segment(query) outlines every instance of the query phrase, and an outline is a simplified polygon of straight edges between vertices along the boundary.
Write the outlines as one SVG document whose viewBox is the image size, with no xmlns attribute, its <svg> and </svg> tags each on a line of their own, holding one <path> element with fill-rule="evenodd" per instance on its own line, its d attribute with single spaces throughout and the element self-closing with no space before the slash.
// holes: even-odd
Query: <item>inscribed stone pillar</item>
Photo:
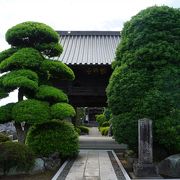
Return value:
<svg viewBox="0 0 180 180">
<path fill-rule="evenodd" d="M 138 177 L 151 177 L 158 176 L 157 172 L 157 168 L 153 165 L 153 150 L 152 146 L 153 142 L 152 133 L 152 120 L 144 118 L 145 119 L 140 119 L 138 122 L 138 161 L 137 163 L 134 163 L 133 168 L 134 174 Z"/>
</svg>

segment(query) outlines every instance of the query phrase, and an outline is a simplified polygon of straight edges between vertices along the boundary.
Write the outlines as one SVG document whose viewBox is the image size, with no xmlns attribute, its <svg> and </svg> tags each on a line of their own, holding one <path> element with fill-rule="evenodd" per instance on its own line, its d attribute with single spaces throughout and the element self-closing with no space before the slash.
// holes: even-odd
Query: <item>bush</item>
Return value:
<svg viewBox="0 0 180 180">
<path fill-rule="evenodd" d="M 58 103 L 51 106 L 51 112 L 52 118 L 56 119 L 60 119 L 61 120 L 75 116 L 76 113 L 73 107 L 70 105 L 66 103 Z"/>
<path fill-rule="evenodd" d="M 0 134 L 0 143 L 7 142 L 5 141 L 10 141 L 10 138 L 7 136 L 1 133 Z"/>
<path fill-rule="evenodd" d="M 9 29 L 6 33 L 6 41 L 13 46 L 20 46 L 18 47 L 30 46 L 32 47 L 38 44 L 55 42 L 56 44 L 59 40 L 59 36 L 57 32 L 56 32 L 50 27 L 45 24 L 42 23 L 29 21 L 30 22 L 25 22 L 18 24 L 15 26 Z"/>
<path fill-rule="evenodd" d="M 108 135 L 109 127 L 100 127 L 100 131 L 102 135 L 107 136 Z"/>
<path fill-rule="evenodd" d="M 74 80 L 75 78 L 74 72 L 66 65 L 63 63 L 57 60 L 55 60 L 47 59 L 46 61 L 45 59 L 41 65 L 41 69 L 43 72 L 47 72 L 47 70 L 50 76 L 50 78 L 56 79 L 57 78 L 63 80 Z"/>
<path fill-rule="evenodd" d="M 48 104 L 49 103 L 47 103 L 32 99 L 28 99 L 30 100 L 24 100 L 19 102 L 15 104 L 12 110 L 12 114 L 13 118 L 16 122 L 27 122 L 28 124 L 41 123 L 49 120 L 50 118 L 50 110 Z"/>
<path fill-rule="evenodd" d="M 80 128 L 79 128 L 75 126 L 76 127 L 74 127 L 76 132 L 77 132 L 80 136 L 81 132 Z"/>
<path fill-rule="evenodd" d="M 16 167 L 17 170 L 21 170 L 26 171 L 30 170 L 34 163 L 34 155 L 32 151 L 26 146 L 22 144 L 15 142 L 5 142 L 0 144 L 0 168 L 2 168 L 4 172 L 4 174 L 8 172 L 10 169 L 11 168 Z"/>
<path fill-rule="evenodd" d="M 36 98 L 42 100 L 47 101 L 52 103 L 63 102 L 68 102 L 68 98 L 66 94 L 61 90 L 54 87 L 45 85 L 41 85 L 41 87 L 40 85 L 36 94 Z"/>
<path fill-rule="evenodd" d="M 4 87 L 6 89 L 10 91 L 14 90 L 20 87 L 35 91 L 38 89 L 38 77 L 36 73 L 30 70 L 26 70 L 22 69 L 23 70 L 18 70 L 9 72 L 9 73 L 2 76 L 2 84 Z"/>
<path fill-rule="evenodd" d="M 85 134 L 89 134 L 89 128 L 85 126 L 77 126 L 81 131 L 81 133 Z"/>
<path fill-rule="evenodd" d="M 3 72 L 19 69 L 21 68 L 24 69 L 39 70 L 40 65 L 44 59 L 43 58 L 39 51 L 35 50 L 37 49 L 29 48 L 23 48 L 21 49 L 20 49 L 11 56 L 8 58 L 2 61 L 0 65 L 0 70 Z"/>
<path fill-rule="evenodd" d="M 110 126 L 110 125 L 109 121 L 106 121 L 102 123 L 101 127 L 106 127 Z"/>
<path fill-rule="evenodd" d="M 15 103 L 11 103 L 7 104 L 3 106 L 0 107 L 0 124 L 9 122 L 13 120 L 12 115 L 12 109 Z"/>
<path fill-rule="evenodd" d="M 179 9 L 175 9 L 164 6 L 161 7 L 155 6 L 143 10 L 126 23 L 121 33 L 121 41 L 116 51 L 116 67 L 110 79 L 110 82 L 107 89 L 108 103 L 113 115 L 112 120 L 113 130 L 115 138 L 119 143 L 127 143 L 131 149 L 137 151 L 138 136 L 137 138 L 138 127 L 137 129 L 138 119 L 149 118 L 153 120 L 153 125 L 154 141 L 156 145 L 164 149 L 170 154 L 179 152 L 180 136 L 178 130 L 180 115 L 175 113 L 179 111 L 179 103 L 180 95 L 179 91 L 180 77 L 179 78 L 180 71 L 179 67 L 180 57 L 180 45 L 180 38 L 178 29 L 179 25 L 180 13 Z M 176 38 L 176 41 L 171 40 Z M 175 140 L 171 140 L 175 137 Z"/>
<path fill-rule="evenodd" d="M 55 152 L 59 152 L 61 157 L 64 158 L 71 157 L 77 155 L 78 151 L 79 145 L 78 135 L 74 128 L 74 127 L 71 123 L 63 121 L 55 120 L 53 120 L 42 124 L 38 124 L 32 127 L 29 131 L 27 136 L 26 143 L 37 155 L 44 156 L 48 156 L 53 153 Z"/>
<path fill-rule="evenodd" d="M 102 126 L 103 122 L 107 121 L 107 120 L 104 114 L 99 114 L 101 115 L 96 115 L 96 121 L 97 121 L 99 126 Z"/>
<path fill-rule="evenodd" d="M 10 48 L 6 50 L 5 50 L 0 53 L 0 62 L 9 57 L 16 52 L 17 52 L 18 49 L 16 48 Z"/>
</svg>

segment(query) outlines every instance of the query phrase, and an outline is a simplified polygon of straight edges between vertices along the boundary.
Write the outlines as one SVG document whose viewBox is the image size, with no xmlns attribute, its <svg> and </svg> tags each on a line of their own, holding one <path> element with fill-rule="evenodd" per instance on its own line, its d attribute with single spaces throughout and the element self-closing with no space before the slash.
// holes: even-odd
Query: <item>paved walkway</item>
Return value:
<svg viewBox="0 0 180 180">
<path fill-rule="evenodd" d="M 84 135 L 79 137 L 80 147 L 80 149 L 88 149 L 111 150 L 116 150 L 123 151 L 127 149 L 127 145 L 123 144 L 118 144 L 112 137 L 102 136 L 98 130 L 98 128 L 96 127 L 92 127 L 91 129 L 90 127 L 89 135 Z"/>
<path fill-rule="evenodd" d="M 66 180 L 118 180 L 115 173 L 112 165 L 107 152 L 105 151 L 99 151 L 85 150 L 81 150 L 78 157 L 71 168 L 66 178 Z"/>
</svg>

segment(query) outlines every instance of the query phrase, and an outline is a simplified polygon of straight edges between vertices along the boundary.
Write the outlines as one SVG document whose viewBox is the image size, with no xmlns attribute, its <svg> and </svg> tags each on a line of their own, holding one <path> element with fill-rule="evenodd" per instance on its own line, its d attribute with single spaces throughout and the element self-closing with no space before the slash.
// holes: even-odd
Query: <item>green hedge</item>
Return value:
<svg viewBox="0 0 180 180">
<path fill-rule="evenodd" d="M 102 126 L 103 123 L 107 121 L 107 120 L 104 114 L 98 114 L 100 115 L 96 115 L 96 121 L 97 121 L 99 126 Z"/>
<path fill-rule="evenodd" d="M 24 22 L 16 25 L 9 29 L 6 33 L 6 40 L 10 45 L 19 47 L 28 46 L 28 47 L 31 46 L 32 47 L 38 44 L 45 43 L 57 42 L 59 41 L 59 37 L 58 33 L 54 31 L 51 27 L 46 25 L 42 23 L 29 21 L 30 22 Z"/>
<path fill-rule="evenodd" d="M 13 108 L 15 103 L 10 103 L 8 104 L 7 104 L 3 106 L 0 107 L 0 124 L 9 122 L 13 120 L 12 115 L 12 108 Z"/>
<path fill-rule="evenodd" d="M 102 123 L 101 127 L 106 127 L 110 126 L 110 125 L 109 121 L 106 121 Z"/>
<path fill-rule="evenodd" d="M 100 131 L 103 136 L 107 136 L 108 135 L 109 127 L 100 127 Z"/>
<path fill-rule="evenodd" d="M 38 90 L 35 96 L 38 99 L 46 101 L 53 103 L 62 102 L 68 102 L 68 98 L 66 94 L 61 90 L 57 88 L 50 86 L 46 85 L 42 85 L 40 86 L 39 86 Z"/>
<path fill-rule="evenodd" d="M 70 123 L 62 121 L 57 120 L 53 120 L 42 124 L 38 124 L 32 127 L 29 131 L 27 136 L 26 143 L 37 155 L 45 156 L 49 156 L 51 154 L 55 152 L 59 152 L 61 158 L 65 158 L 70 157 L 77 155 L 78 151 L 79 145 L 78 135 L 74 128 L 74 126 Z"/>
<path fill-rule="evenodd" d="M 21 49 L 20 49 L 11 56 L 8 58 L 2 61 L 0 65 L 0 70 L 3 72 L 19 69 L 27 69 L 38 70 L 40 66 L 40 65 L 44 59 L 43 58 L 40 53 L 40 52 L 35 49 L 31 48 L 23 48 Z"/>
<path fill-rule="evenodd" d="M 51 112 L 52 118 L 57 119 L 58 119 L 62 120 L 70 117 L 74 117 L 76 113 L 74 109 L 70 104 L 64 103 L 57 103 L 51 106 Z"/>
<path fill-rule="evenodd" d="M 78 127 L 81 131 L 81 133 L 85 134 L 89 134 L 89 128 L 85 126 L 77 126 L 77 129 Z"/>
<path fill-rule="evenodd" d="M 50 111 L 48 103 L 47 103 L 32 99 L 27 99 L 29 100 L 24 100 L 19 102 L 15 104 L 12 110 L 12 114 L 13 118 L 16 122 L 24 122 L 24 121 L 28 123 L 28 124 L 41 123 L 49 120 L 50 118 Z"/>
<path fill-rule="evenodd" d="M 0 167 L 4 172 L 4 174 L 8 172 L 10 169 L 11 168 L 16 167 L 17 170 L 21 170 L 26 171 L 30 170 L 31 168 L 34 164 L 34 155 L 32 151 L 26 146 L 23 144 L 22 144 L 15 142 L 5 142 L 0 144 Z"/>
<path fill-rule="evenodd" d="M 50 78 L 57 79 L 58 77 L 58 80 L 74 80 L 75 78 L 75 76 L 72 70 L 66 65 L 60 61 L 56 60 L 52 60 L 48 59 L 46 61 L 45 59 L 41 65 L 41 70 L 44 72 L 48 72 L 48 73 L 50 76 Z"/>
</svg>

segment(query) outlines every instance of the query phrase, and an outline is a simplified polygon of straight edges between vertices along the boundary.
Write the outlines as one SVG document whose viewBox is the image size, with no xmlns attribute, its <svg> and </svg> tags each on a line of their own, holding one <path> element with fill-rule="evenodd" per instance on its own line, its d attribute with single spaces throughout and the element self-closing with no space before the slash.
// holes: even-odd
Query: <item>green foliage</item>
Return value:
<svg viewBox="0 0 180 180">
<path fill-rule="evenodd" d="M 66 94 L 61 90 L 54 87 L 45 85 L 40 85 L 42 86 L 39 86 L 38 90 L 35 96 L 38 99 L 50 102 L 51 103 L 64 102 L 68 102 L 68 98 Z"/>
<path fill-rule="evenodd" d="M 9 29 L 6 33 L 6 40 L 10 45 L 20 47 L 33 47 L 36 45 L 43 43 L 49 43 L 53 42 L 58 43 L 59 40 L 59 36 L 57 32 L 56 32 L 50 27 L 42 23 L 37 22 L 33 22 L 29 21 L 30 22 L 25 22 L 18 24 L 15 26 Z"/>
<path fill-rule="evenodd" d="M 53 120 L 42 124 L 38 124 L 32 127 L 28 133 L 26 141 L 26 143 L 37 155 L 46 156 L 47 156 L 55 152 L 59 152 L 61 157 L 63 158 L 67 157 L 71 157 L 77 155 L 79 146 L 78 135 L 75 130 L 73 125 L 70 123 L 62 121 L 57 120 Z"/>
<path fill-rule="evenodd" d="M 74 127 L 76 132 L 78 133 L 79 136 L 81 133 L 81 132 L 80 128 L 76 127 Z"/>
<path fill-rule="evenodd" d="M 0 107 L 0 124 L 12 121 L 13 120 L 12 115 L 12 108 L 14 107 L 14 103 L 10 103 L 8 104 L 7 104 L 3 106 Z"/>
<path fill-rule="evenodd" d="M 105 108 L 103 113 L 108 121 L 109 120 L 111 119 L 111 114 L 112 116 L 111 110 L 109 108 Z"/>
<path fill-rule="evenodd" d="M 7 136 L 1 133 L 0 134 L 0 144 L 7 141 L 10 141 L 10 138 Z"/>
<path fill-rule="evenodd" d="M 16 122 L 24 122 L 24 121 L 29 124 L 33 124 L 45 122 L 49 120 L 50 118 L 50 112 L 49 107 L 47 103 L 32 99 L 28 99 L 30 100 L 24 100 L 19 102 L 15 104 L 12 110 L 12 114 L 13 118 Z"/>
<path fill-rule="evenodd" d="M 0 55 L 0 62 L 4 60 L 9 57 L 16 52 L 17 52 L 18 49 L 13 47 L 11 48 L 10 48 L 1 52 Z"/>
<path fill-rule="evenodd" d="M 2 79 L 2 84 L 6 89 L 11 90 L 11 91 L 20 87 L 25 89 L 29 89 L 35 91 L 37 90 L 38 86 L 38 77 L 36 73 L 30 70 L 20 69 L 22 70 L 12 71 L 10 72 L 1 77 Z"/>
<path fill-rule="evenodd" d="M 106 121 L 102 123 L 101 127 L 106 127 L 110 126 L 110 125 L 109 121 Z"/>
<path fill-rule="evenodd" d="M 79 128 L 81 132 L 81 133 L 85 134 L 89 134 L 89 128 L 85 126 L 80 125 L 82 126 L 77 126 L 77 128 Z"/>
<path fill-rule="evenodd" d="M 61 54 L 63 50 L 62 46 L 58 43 L 57 43 L 52 42 L 52 43 L 45 44 L 45 43 L 43 44 L 39 44 L 34 47 L 41 52 L 43 52 L 41 53 L 47 56 L 50 57 L 60 56 L 60 54 Z"/>
<path fill-rule="evenodd" d="M 32 151 L 26 146 L 22 144 L 15 142 L 5 142 L 0 144 L 0 168 L 2 168 L 5 174 L 6 173 L 10 170 L 10 168 L 16 167 L 17 170 L 21 170 L 28 171 L 33 166 L 34 162 L 34 156 Z"/>
<path fill-rule="evenodd" d="M 51 60 L 47 59 L 46 61 L 45 59 L 41 65 L 41 70 L 48 73 L 51 79 L 56 79 L 58 78 L 60 80 L 74 80 L 75 77 L 73 72 L 68 66 L 61 62 L 57 60 Z"/>
<path fill-rule="evenodd" d="M 116 67 L 112 75 L 107 89 L 108 103 L 113 115 L 112 121 L 115 138 L 119 143 L 127 143 L 129 147 L 137 151 L 137 120 L 145 117 L 153 119 L 154 142 L 170 154 L 179 151 L 180 137 L 178 131 L 180 115 L 174 112 L 179 111 L 179 104 L 180 96 L 179 92 L 180 86 L 180 71 L 179 67 L 180 57 L 179 50 L 180 52 L 180 36 L 179 32 L 180 24 L 180 10 L 171 8 L 164 6 L 160 7 L 154 6 L 140 12 L 124 25 L 121 35 L 121 41 L 116 51 Z M 175 141 L 171 139 L 176 136 Z"/>
<path fill-rule="evenodd" d="M 107 121 L 107 120 L 104 114 L 98 114 L 100 115 L 96 115 L 96 121 L 97 121 L 99 126 L 102 126 L 103 123 Z"/>
<path fill-rule="evenodd" d="M 0 99 L 5 98 L 9 95 L 8 94 L 5 90 L 4 88 L 0 87 Z M 1 86 L 1 82 L 0 84 Z"/>
<path fill-rule="evenodd" d="M 36 50 L 32 48 L 21 48 L 23 49 L 19 49 L 18 51 L 8 58 L 2 61 L 0 65 L 0 70 L 3 72 L 19 69 L 27 69 L 38 70 L 43 60 L 43 58 L 40 53 Z"/>
<path fill-rule="evenodd" d="M 100 131 L 102 135 L 107 136 L 108 135 L 109 127 L 100 127 Z"/>
<path fill-rule="evenodd" d="M 52 118 L 57 119 L 63 120 L 64 119 L 75 116 L 76 114 L 76 113 L 73 107 L 70 105 L 66 103 L 57 103 L 51 106 L 51 114 Z"/>
</svg>

